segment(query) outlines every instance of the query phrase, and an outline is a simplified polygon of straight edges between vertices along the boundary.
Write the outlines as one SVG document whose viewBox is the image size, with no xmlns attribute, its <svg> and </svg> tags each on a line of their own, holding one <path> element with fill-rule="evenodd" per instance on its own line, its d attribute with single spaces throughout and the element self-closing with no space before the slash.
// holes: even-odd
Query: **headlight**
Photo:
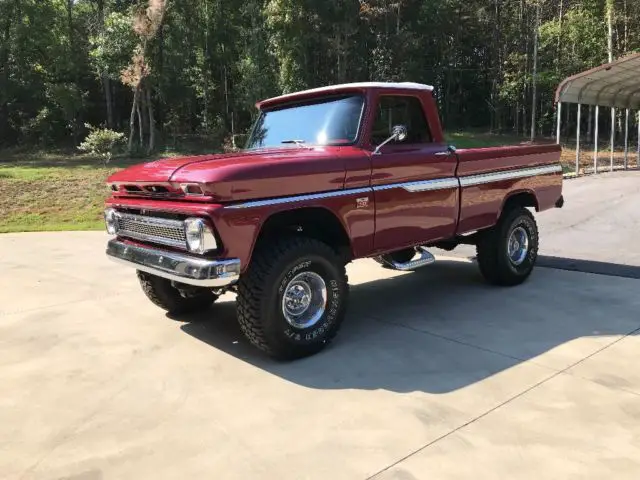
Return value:
<svg viewBox="0 0 640 480">
<path fill-rule="evenodd" d="M 107 208 L 104 212 L 105 223 L 107 232 L 111 235 L 115 235 L 117 232 L 117 214 L 116 210 L 112 208 Z"/>
<path fill-rule="evenodd" d="M 186 238 L 188 248 L 191 252 L 201 254 L 217 249 L 217 245 L 214 234 L 211 229 L 203 219 L 197 218 L 189 218 L 184 221 Z"/>
</svg>

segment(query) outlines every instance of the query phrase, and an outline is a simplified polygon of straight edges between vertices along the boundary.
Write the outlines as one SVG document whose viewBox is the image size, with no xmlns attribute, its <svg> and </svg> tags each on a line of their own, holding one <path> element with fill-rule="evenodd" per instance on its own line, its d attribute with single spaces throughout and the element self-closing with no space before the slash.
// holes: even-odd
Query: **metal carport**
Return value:
<svg viewBox="0 0 640 480">
<path fill-rule="evenodd" d="M 616 108 L 625 109 L 625 127 L 624 168 L 628 168 L 629 136 L 629 120 L 631 110 L 640 110 L 640 53 L 636 53 L 569 77 L 562 81 L 557 89 L 555 99 L 557 106 L 557 128 L 556 132 L 557 142 L 560 143 L 560 136 L 563 104 L 577 104 L 576 159 L 576 173 L 579 173 L 580 144 L 581 105 L 595 105 L 594 142 L 594 173 L 598 172 L 598 155 L 599 113 L 600 107 L 606 107 L 611 109 L 611 146 L 610 169 L 613 170 Z M 640 166 L 640 111 L 638 111 L 638 132 L 637 165 Z"/>
</svg>

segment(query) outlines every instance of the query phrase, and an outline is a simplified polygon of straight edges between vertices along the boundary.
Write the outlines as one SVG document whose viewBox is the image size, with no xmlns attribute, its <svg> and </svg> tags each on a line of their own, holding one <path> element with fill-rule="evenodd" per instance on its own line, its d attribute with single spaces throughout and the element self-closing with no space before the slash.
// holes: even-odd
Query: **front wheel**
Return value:
<svg viewBox="0 0 640 480">
<path fill-rule="evenodd" d="M 208 309 L 218 296 L 209 289 L 182 284 L 178 284 L 169 280 L 141 271 L 137 271 L 137 275 L 141 286 L 148 299 L 157 306 L 172 314 L 180 314 L 201 311 Z"/>
<path fill-rule="evenodd" d="M 533 216 L 530 211 L 523 207 L 514 207 L 503 214 L 496 225 L 479 236 L 477 247 L 477 260 L 481 273 L 489 283 L 502 286 L 514 286 L 522 283 L 531 275 L 537 259 L 539 244 L 539 237 L 537 225 Z"/>
<path fill-rule="evenodd" d="M 314 239 L 302 237 L 291 237 L 266 242 L 254 252 L 251 263 L 238 284 L 237 315 L 241 329 L 250 342 L 271 356 L 280 359 L 295 359 L 315 354 L 326 347 L 336 335 L 344 318 L 348 292 L 347 278 L 344 265 L 335 251 L 327 245 Z"/>
</svg>

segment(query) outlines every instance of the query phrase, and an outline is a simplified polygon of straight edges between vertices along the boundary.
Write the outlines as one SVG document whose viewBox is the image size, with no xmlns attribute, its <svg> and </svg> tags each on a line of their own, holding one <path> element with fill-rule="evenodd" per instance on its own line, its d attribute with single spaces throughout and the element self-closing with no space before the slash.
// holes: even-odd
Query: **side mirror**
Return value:
<svg viewBox="0 0 640 480">
<path fill-rule="evenodd" d="M 403 125 L 397 125 L 392 128 L 392 133 L 395 137 L 395 140 L 401 142 L 405 140 L 408 134 L 407 127 Z"/>
<path fill-rule="evenodd" d="M 408 135 L 408 131 L 406 126 L 402 125 L 397 125 L 392 128 L 392 135 L 383 142 L 377 146 L 373 154 L 376 155 L 380 154 L 380 149 L 384 146 L 390 142 L 394 140 L 399 141 L 404 141 Z"/>
</svg>

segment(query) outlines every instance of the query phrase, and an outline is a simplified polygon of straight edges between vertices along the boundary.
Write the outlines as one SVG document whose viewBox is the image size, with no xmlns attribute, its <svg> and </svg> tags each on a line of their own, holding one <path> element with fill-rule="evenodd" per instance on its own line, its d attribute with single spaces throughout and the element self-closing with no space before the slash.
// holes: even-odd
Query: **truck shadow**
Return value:
<svg viewBox="0 0 640 480">
<path fill-rule="evenodd" d="M 640 304 L 634 293 L 638 286 L 636 281 L 593 275 L 583 275 L 546 268 L 538 268 L 526 284 L 513 288 L 496 288 L 485 284 L 473 263 L 440 259 L 435 265 L 410 273 L 398 273 L 395 277 L 362 282 L 351 286 L 350 307 L 342 329 L 334 343 L 319 355 L 289 363 L 278 362 L 265 357 L 245 340 L 237 324 L 234 301 L 218 303 L 208 312 L 179 319 L 188 322 L 180 327 L 184 332 L 228 354 L 293 383 L 315 389 L 383 389 L 396 392 L 424 391 L 431 393 L 446 393 L 466 387 L 530 359 L 552 371 L 562 369 L 602 347 L 602 341 L 584 345 L 584 338 L 626 335 L 640 327 L 640 318 L 637 314 Z"/>
</svg>

